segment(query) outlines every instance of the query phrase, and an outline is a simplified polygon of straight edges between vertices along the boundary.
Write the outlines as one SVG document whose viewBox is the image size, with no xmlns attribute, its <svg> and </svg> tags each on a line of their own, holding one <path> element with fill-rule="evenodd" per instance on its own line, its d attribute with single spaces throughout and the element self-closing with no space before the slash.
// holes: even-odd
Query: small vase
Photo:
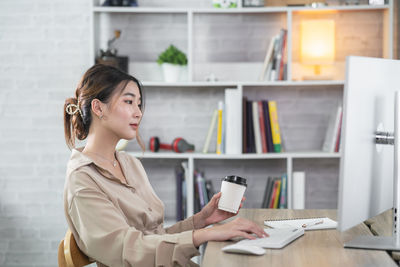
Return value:
<svg viewBox="0 0 400 267">
<path fill-rule="evenodd" d="M 162 66 L 163 73 L 165 82 L 170 82 L 168 83 L 174 82 L 178 82 L 179 80 L 182 68 L 182 66 L 168 63 L 164 63 L 160 66 Z"/>
</svg>

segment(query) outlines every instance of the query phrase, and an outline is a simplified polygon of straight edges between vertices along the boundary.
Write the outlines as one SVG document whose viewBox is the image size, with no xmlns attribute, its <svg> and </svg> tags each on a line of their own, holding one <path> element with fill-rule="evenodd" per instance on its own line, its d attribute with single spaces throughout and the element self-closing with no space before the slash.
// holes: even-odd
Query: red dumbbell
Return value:
<svg viewBox="0 0 400 267">
<path fill-rule="evenodd" d="M 158 152 L 160 150 L 158 149 L 172 150 L 178 153 L 181 153 L 189 151 L 194 151 L 195 147 L 194 145 L 188 143 L 185 139 L 181 138 L 175 138 L 172 143 L 171 145 L 167 144 L 160 143 L 159 138 L 157 137 L 151 137 L 150 140 L 150 150 L 154 152 Z"/>
</svg>

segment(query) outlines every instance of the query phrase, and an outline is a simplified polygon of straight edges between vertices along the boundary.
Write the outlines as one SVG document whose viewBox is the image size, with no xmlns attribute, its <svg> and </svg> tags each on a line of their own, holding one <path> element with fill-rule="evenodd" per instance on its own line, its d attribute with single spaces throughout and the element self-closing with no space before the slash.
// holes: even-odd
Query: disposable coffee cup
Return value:
<svg viewBox="0 0 400 267">
<path fill-rule="evenodd" d="M 247 186 L 246 179 L 238 176 L 227 176 L 222 180 L 221 189 L 222 193 L 218 205 L 218 209 L 230 212 L 236 214 L 238 210 L 245 191 Z"/>
</svg>

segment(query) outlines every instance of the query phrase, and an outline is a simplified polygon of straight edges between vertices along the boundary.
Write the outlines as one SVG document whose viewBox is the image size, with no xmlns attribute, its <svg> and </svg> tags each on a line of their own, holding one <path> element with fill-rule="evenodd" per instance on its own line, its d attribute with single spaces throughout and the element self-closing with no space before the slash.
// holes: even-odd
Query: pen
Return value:
<svg viewBox="0 0 400 267">
<path fill-rule="evenodd" d="M 308 228 L 310 226 L 319 225 L 317 224 L 322 224 L 323 222 L 323 220 L 319 220 L 321 221 L 314 221 L 307 224 L 303 224 L 302 227 L 303 228 Z"/>
</svg>

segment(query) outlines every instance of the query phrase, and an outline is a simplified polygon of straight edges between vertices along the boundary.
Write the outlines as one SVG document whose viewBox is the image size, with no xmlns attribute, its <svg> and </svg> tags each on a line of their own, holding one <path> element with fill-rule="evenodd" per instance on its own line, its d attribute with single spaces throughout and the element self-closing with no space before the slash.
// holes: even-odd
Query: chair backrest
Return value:
<svg viewBox="0 0 400 267">
<path fill-rule="evenodd" d="M 72 232 L 68 229 L 64 239 L 60 243 L 58 249 L 58 263 L 59 267 L 80 267 L 85 266 L 93 262 L 81 251 L 77 245 Z"/>
</svg>

